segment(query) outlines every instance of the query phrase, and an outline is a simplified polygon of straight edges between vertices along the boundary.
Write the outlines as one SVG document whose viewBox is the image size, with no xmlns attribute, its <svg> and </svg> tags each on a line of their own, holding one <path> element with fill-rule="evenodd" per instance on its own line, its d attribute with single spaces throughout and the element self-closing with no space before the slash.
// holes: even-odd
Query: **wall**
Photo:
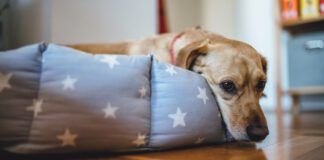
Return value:
<svg viewBox="0 0 324 160">
<path fill-rule="evenodd" d="M 201 1 L 197 0 L 166 0 L 165 3 L 167 16 L 168 20 L 169 30 L 172 32 L 179 32 L 186 28 L 189 28 L 201 25 L 201 21 L 202 13 L 201 15 L 202 9 L 202 5 Z"/>
<path fill-rule="evenodd" d="M 8 9 L 4 9 L 0 14 L 0 51 L 7 50 L 9 47 L 9 34 L 8 36 L 9 30 L 9 14 Z M 0 1 L 0 6 L 2 7 L 6 5 L 6 1 Z"/>
<path fill-rule="evenodd" d="M 235 37 L 235 28 L 236 26 L 234 25 L 235 21 L 235 17 L 234 15 L 236 11 L 234 9 L 235 4 L 235 0 L 202 0 L 202 22 L 202 26 L 208 30 L 218 33 L 229 38 L 231 38 Z"/>
<path fill-rule="evenodd" d="M 52 26 L 52 41 L 58 43 L 89 43 L 87 42 L 95 43 L 99 43 L 117 41 L 128 39 L 137 39 L 153 35 L 157 32 L 156 9 L 156 1 L 138 0 L 135 1 L 131 0 L 91 0 L 93 1 L 85 0 L 57 0 L 51 1 L 52 5 L 52 18 L 51 22 Z"/>
<path fill-rule="evenodd" d="M 203 28 L 223 35 L 229 37 L 234 37 L 234 4 L 235 0 L 225 0 L 227 1 L 221 0 L 166 0 L 166 7 L 170 30 L 172 32 L 178 32 L 184 30 L 185 28 L 189 28 L 199 26 L 203 27 Z"/>
<path fill-rule="evenodd" d="M 15 48 L 23 45 L 45 41 L 63 44 L 78 43 L 100 43 L 130 39 L 136 39 L 156 34 L 157 29 L 156 20 L 156 1 L 138 0 L 134 1 L 130 0 L 57 0 L 12 0 L 10 12 L 11 19 L 10 44 L 11 48 Z"/>
<path fill-rule="evenodd" d="M 235 17 L 235 35 L 237 39 L 244 41 L 250 44 L 266 57 L 268 61 L 268 82 L 265 91 L 267 97 L 261 101 L 266 110 L 273 110 L 276 104 L 276 85 L 275 81 L 276 75 L 276 66 L 277 62 L 275 62 L 275 28 L 274 1 L 270 0 L 236 0 L 235 7 L 236 12 Z"/>
<path fill-rule="evenodd" d="M 291 38 L 288 32 L 283 31 L 281 34 L 280 41 L 281 39 L 281 52 L 280 50 L 281 58 L 281 65 L 282 69 L 281 70 L 282 86 L 282 90 L 287 91 L 289 88 L 289 81 L 288 58 L 288 45 L 287 45 L 290 38 Z M 283 110 L 288 111 L 292 105 L 292 100 L 290 96 L 291 95 L 284 94 L 282 98 L 282 104 Z"/>
<path fill-rule="evenodd" d="M 10 31 L 9 38 L 10 48 L 15 48 L 23 45 L 32 43 L 36 43 L 40 41 L 45 41 L 49 40 L 48 33 L 49 35 L 50 29 L 48 26 L 49 22 L 49 16 L 47 10 L 48 0 L 11 0 L 9 12 L 9 21 Z"/>
</svg>

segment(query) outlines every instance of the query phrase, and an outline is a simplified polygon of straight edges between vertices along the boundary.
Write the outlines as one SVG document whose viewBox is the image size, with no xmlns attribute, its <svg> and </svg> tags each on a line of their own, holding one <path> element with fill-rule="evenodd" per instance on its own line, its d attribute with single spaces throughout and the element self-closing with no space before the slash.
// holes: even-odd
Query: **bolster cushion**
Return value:
<svg viewBox="0 0 324 160">
<path fill-rule="evenodd" d="M 223 143 L 226 139 L 221 117 L 216 101 L 205 79 L 195 73 L 156 60 L 151 56 L 101 55 L 93 55 L 65 47 L 52 44 L 47 45 L 37 44 L 14 50 L 0 53 L 0 149 L 16 153 L 61 153 L 84 152 L 115 152 L 138 151 L 165 149 L 193 145 Z"/>
</svg>

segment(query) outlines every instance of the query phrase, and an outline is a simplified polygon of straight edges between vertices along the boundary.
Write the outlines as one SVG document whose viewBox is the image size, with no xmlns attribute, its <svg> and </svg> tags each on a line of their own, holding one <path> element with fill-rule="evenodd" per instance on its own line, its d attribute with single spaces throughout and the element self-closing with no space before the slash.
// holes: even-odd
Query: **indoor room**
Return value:
<svg viewBox="0 0 324 160">
<path fill-rule="evenodd" d="M 123 159 L 127 160 L 202 159 L 324 159 L 324 0 L 135 0 L 0 0 L 0 159 Z"/>
</svg>

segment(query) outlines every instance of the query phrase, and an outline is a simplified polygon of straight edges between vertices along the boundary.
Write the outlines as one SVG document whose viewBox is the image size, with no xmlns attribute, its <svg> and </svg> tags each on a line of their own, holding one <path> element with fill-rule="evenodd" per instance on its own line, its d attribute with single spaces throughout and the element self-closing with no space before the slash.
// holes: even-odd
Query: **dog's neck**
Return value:
<svg viewBox="0 0 324 160">
<path fill-rule="evenodd" d="M 175 57 L 175 58 L 177 57 L 181 49 L 183 48 L 190 43 L 191 43 L 187 38 L 186 40 L 186 36 L 185 34 L 187 33 L 183 32 L 181 33 L 179 33 L 175 35 L 173 35 L 173 37 L 169 44 L 170 44 L 169 53 L 172 49 Z"/>
<path fill-rule="evenodd" d="M 170 49 L 169 49 L 171 60 L 171 64 L 175 65 L 176 63 L 175 50 L 175 46 L 174 46 L 177 41 L 186 33 L 184 32 L 182 32 L 180 33 L 175 36 L 174 37 L 171 41 L 170 44 Z"/>
</svg>

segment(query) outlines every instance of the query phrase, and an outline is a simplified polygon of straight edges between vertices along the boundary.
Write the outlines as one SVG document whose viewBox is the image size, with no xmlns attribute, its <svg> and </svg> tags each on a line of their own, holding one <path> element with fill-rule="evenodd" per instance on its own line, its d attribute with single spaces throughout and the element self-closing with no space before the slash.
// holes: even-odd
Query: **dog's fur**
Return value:
<svg viewBox="0 0 324 160">
<path fill-rule="evenodd" d="M 259 54 L 256 50 L 249 45 L 242 42 L 228 39 L 216 34 L 200 29 L 193 28 L 184 31 L 182 36 L 176 40 L 173 46 L 171 46 L 172 40 L 181 33 L 171 33 L 159 35 L 154 37 L 132 42 L 125 42 L 113 44 L 91 44 L 69 45 L 70 47 L 87 52 L 97 54 L 124 54 L 133 55 L 153 53 L 158 60 L 166 62 L 171 62 L 170 53 L 170 47 L 173 47 L 176 60 L 176 65 L 183 68 L 189 69 L 200 74 L 205 77 L 212 89 L 217 99 L 226 124 L 230 132 L 236 140 L 254 140 L 248 137 L 247 128 L 250 125 L 256 124 L 263 127 L 265 132 L 262 138 L 255 141 L 263 140 L 268 133 L 266 120 L 258 101 L 262 95 L 263 90 L 257 90 L 256 87 L 260 81 L 266 81 L 267 65 L 265 58 Z M 236 88 L 235 93 L 228 93 L 219 85 L 230 80 L 235 84 Z"/>
</svg>

